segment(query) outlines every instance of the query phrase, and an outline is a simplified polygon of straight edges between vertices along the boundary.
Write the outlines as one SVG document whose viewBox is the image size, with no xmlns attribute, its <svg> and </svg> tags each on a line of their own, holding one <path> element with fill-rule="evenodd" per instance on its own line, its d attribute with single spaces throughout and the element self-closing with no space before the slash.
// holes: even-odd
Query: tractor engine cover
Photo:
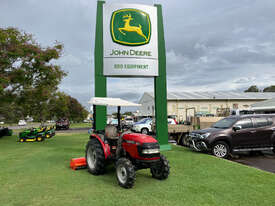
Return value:
<svg viewBox="0 0 275 206">
<path fill-rule="evenodd" d="M 125 151 L 134 159 L 145 161 L 155 160 L 159 160 L 160 158 L 160 148 L 159 144 L 157 140 L 151 136 L 143 134 L 131 133 L 127 134 L 126 133 L 123 137 L 122 145 Z"/>
</svg>

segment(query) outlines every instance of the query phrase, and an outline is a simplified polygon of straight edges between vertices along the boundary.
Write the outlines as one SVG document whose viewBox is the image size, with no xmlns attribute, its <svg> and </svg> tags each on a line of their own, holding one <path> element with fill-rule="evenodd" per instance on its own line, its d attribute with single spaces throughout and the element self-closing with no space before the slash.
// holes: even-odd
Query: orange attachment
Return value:
<svg viewBox="0 0 275 206">
<path fill-rule="evenodd" d="M 87 168 L 86 158 L 85 157 L 81 157 L 79 158 L 75 158 L 71 159 L 70 166 L 73 170 L 75 170 Z"/>
</svg>

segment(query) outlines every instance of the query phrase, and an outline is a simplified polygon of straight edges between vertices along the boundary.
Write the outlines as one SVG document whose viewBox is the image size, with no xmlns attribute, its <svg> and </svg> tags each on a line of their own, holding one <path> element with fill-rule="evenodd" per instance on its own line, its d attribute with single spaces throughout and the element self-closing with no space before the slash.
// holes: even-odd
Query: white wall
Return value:
<svg viewBox="0 0 275 206">
<path fill-rule="evenodd" d="M 214 100 L 177 100 L 179 101 L 172 100 L 168 100 L 167 111 L 168 111 L 168 115 L 175 115 L 177 116 L 177 120 L 185 120 L 186 114 L 186 108 L 195 107 L 197 113 L 198 112 L 207 112 L 216 115 L 216 112 L 217 108 L 229 108 L 233 109 L 235 105 L 236 106 L 240 109 L 247 109 L 250 105 L 260 101 L 263 101 L 261 100 L 218 100 L 212 99 Z M 139 102 L 143 106 L 139 107 L 139 115 L 142 116 L 150 116 L 153 114 L 154 110 L 154 99 L 150 94 L 146 93 L 144 93 L 144 94 Z M 189 110 L 187 115 L 189 116 L 193 116 L 194 114 L 193 110 Z"/>
<path fill-rule="evenodd" d="M 148 93 L 144 93 L 144 94 L 139 102 L 139 104 L 143 104 L 141 105 L 143 106 L 139 107 L 139 116 L 153 116 L 155 106 L 154 108 L 154 98 L 150 95 Z"/>
</svg>

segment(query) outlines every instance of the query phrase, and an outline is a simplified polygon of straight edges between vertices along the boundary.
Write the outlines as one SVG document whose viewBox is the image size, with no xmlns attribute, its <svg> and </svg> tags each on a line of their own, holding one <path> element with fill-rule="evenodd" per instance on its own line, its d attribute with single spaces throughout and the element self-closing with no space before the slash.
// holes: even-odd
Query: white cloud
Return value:
<svg viewBox="0 0 275 206">
<path fill-rule="evenodd" d="M 266 87 L 274 84 L 275 72 L 275 29 L 274 25 L 275 13 L 275 0 L 249 0 L 235 1 L 227 0 L 223 1 L 217 0 L 207 1 L 203 0 L 189 1 L 170 1 L 158 0 L 163 6 L 165 36 L 167 53 L 167 86 L 169 91 L 215 91 L 244 90 L 254 83 L 260 87 Z M 95 31 L 96 1 L 84 0 L 61 0 L 57 1 L 51 0 L 46 1 L 32 0 L 27 1 L 15 0 L 11 1 L 2 0 L 0 4 L 0 23 L 1 27 L 12 26 L 17 27 L 33 34 L 36 40 L 44 46 L 51 45 L 56 40 L 64 44 L 64 56 L 56 62 L 61 65 L 63 69 L 69 72 L 68 76 L 63 80 L 60 88 L 80 100 L 83 104 L 93 96 L 94 88 L 94 64 L 93 55 Z M 153 91 L 153 78 L 144 79 L 108 78 L 108 95 L 129 99 L 136 102 L 145 91 Z M 136 0 L 129 0 L 129 3 L 141 3 L 152 4 L 156 1 Z M 115 2 L 117 0 L 111 0 L 106 3 Z"/>
</svg>

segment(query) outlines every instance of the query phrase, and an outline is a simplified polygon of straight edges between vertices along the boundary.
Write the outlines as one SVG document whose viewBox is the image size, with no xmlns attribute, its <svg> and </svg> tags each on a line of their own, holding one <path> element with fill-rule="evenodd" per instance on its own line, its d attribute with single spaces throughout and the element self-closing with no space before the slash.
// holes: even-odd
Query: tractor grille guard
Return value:
<svg viewBox="0 0 275 206">
<path fill-rule="evenodd" d="M 159 145 L 156 141 L 156 143 L 144 143 L 141 145 L 140 145 L 137 147 L 139 155 L 144 158 L 149 158 L 160 157 L 160 153 L 158 152 L 159 153 L 148 154 L 144 154 L 142 151 L 146 149 L 158 149 L 159 151 L 160 147 Z"/>
</svg>

